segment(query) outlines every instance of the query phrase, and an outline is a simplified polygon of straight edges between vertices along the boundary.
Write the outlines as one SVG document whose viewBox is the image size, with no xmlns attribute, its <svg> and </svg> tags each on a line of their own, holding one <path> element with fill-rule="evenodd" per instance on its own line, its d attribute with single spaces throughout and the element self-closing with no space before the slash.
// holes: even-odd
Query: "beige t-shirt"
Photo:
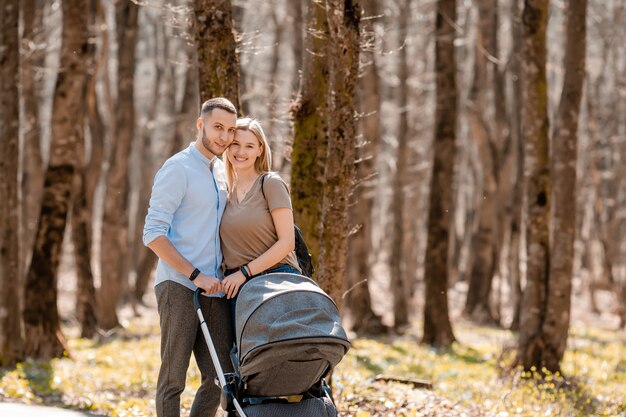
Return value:
<svg viewBox="0 0 626 417">
<path fill-rule="evenodd" d="M 289 192 L 287 185 L 278 174 L 270 173 L 265 176 L 264 185 L 265 199 L 261 190 L 261 179 L 264 174 L 260 175 L 242 201 L 238 203 L 235 188 L 231 194 L 222 218 L 220 228 L 220 234 L 225 270 L 236 268 L 257 258 L 269 249 L 278 239 L 273 220 L 271 216 L 271 210 L 278 208 L 287 208 L 292 209 Z M 294 250 L 278 263 L 287 263 L 300 271 Z"/>
</svg>

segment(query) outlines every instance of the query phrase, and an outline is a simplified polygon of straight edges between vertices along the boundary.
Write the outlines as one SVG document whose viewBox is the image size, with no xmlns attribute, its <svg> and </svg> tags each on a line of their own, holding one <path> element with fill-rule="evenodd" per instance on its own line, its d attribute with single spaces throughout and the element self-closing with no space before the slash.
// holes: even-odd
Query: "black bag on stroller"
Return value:
<svg viewBox="0 0 626 417">
<path fill-rule="evenodd" d="M 236 308 L 236 343 L 238 350 L 235 362 L 235 374 L 224 376 L 198 304 L 196 308 L 223 391 L 222 407 L 228 411 L 236 410 L 239 417 L 292 416 L 337 416 L 337 412 L 325 386 L 324 378 L 345 355 L 350 346 L 345 332 L 341 325 L 339 313 L 333 300 L 310 279 L 296 274 L 279 273 L 259 276 L 246 283 L 240 290 Z"/>
</svg>

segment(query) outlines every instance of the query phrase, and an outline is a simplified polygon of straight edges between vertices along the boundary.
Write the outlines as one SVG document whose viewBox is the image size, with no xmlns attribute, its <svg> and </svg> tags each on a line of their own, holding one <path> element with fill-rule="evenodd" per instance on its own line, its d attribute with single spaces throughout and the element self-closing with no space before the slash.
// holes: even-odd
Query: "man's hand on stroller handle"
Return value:
<svg viewBox="0 0 626 417">
<path fill-rule="evenodd" d="M 222 283 L 216 277 L 208 276 L 204 274 L 200 273 L 194 281 L 194 282 L 198 287 L 203 289 L 207 294 L 211 294 L 216 293 L 222 290 Z"/>
<path fill-rule="evenodd" d="M 227 276 L 222 282 L 223 291 L 225 292 L 228 299 L 234 298 L 238 291 L 240 287 L 246 280 L 246 278 L 240 270 L 234 273 Z"/>
</svg>

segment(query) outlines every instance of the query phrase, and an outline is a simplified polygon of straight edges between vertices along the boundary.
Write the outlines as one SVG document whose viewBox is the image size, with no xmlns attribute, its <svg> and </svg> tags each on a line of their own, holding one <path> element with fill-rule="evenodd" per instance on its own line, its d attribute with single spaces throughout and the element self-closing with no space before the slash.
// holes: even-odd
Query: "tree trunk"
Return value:
<svg viewBox="0 0 626 417">
<path fill-rule="evenodd" d="M 349 237 L 349 252 L 347 269 L 346 304 L 350 311 L 352 320 L 352 330 L 361 335 L 385 333 L 387 329 L 382 323 L 381 317 L 373 311 L 370 293 L 369 283 L 373 277 L 372 270 L 372 240 L 373 208 L 376 195 L 376 189 L 379 178 L 376 173 L 376 158 L 378 154 L 381 134 L 380 93 L 380 81 L 377 58 L 378 51 L 363 51 L 364 59 L 367 63 L 360 78 L 359 99 L 361 117 L 360 122 L 360 132 L 363 137 L 363 142 L 358 148 L 357 180 L 358 185 L 353 192 L 350 217 L 353 224 L 351 228 L 357 228 L 356 232 Z M 375 0 L 365 0 L 363 5 L 365 16 L 377 16 Z M 374 27 L 370 20 L 366 20 L 363 31 L 373 37 Z"/>
<path fill-rule="evenodd" d="M 616 281 L 613 269 L 615 260 L 619 263 L 619 251 L 617 242 L 619 242 L 616 210 L 619 206 L 619 189 L 617 183 L 620 177 L 616 175 L 613 154 L 620 154 L 615 152 L 612 144 L 613 140 L 618 134 L 614 115 L 606 113 L 603 109 L 615 109 L 618 104 L 615 97 L 604 98 L 602 88 L 606 84 L 611 84 L 610 78 L 603 73 L 597 80 L 593 89 L 593 94 L 587 94 L 588 110 L 592 134 L 592 172 L 590 176 L 594 181 L 595 192 L 591 215 L 594 232 L 594 242 L 602 248 L 600 252 L 592 250 L 597 257 L 593 257 L 594 261 L 591 269 L 596 271 L 601 268 L 600 276 L 593 277 L 590 286 L 592 311 L 599 312 L 595 300 L 595 290 L 602 287 L 609 289 L 616 288 Z M 609 67 L 609 60 L 606 56 L 602 63 L 604 68 Z"/>
<path fill-rule="evenodd" d="M 170 44 L 167 27 L 157 25 L 158 20 L 166 21 L 169 17 L 164 10 L 159 18 L 150 18 L 153 32 L 149 36 L 149 40 L 146 45 L 144 58 L 153 62 L 155 74 L 150 97 L 142 119 L 143 123 L 137 125 L 135 148 L 132 157 L 132 165 L 137 172 L 139 180 L 134 186 L 134 190 L 137 194 L 137 208 L 134 214 L 133 225 L 133 236 L 141 236 L 149 202 L 149 192 L 151 188 L 154 175 L 154 150 L 150 143 L 157 143 L 160 138 L 159 133 L 170 131 L 166 121 L 173 122 L 176 116 L 174 111 L 165 111 L 163 117 L 159 118 L 158 109 L 165 105 L 161 102 L 175 100 L 176 88 L 173 84 L 173 74 L 171 73 L 169 59 L 178 59 L 170 56 Z M 134 275 L 129 300 L 136 316 L 138 312 L 136 305 L 141 303 L 150 278 L 150 274 L 139 276 L 139 272 L 145 261 L 153 252 L 143 245 L 142 239 L 134 239 L 131 250 L 132 258 L 130 269 L 130 276 Z"/>
<path fill-rule="evenodd" d="M 288 1 L 287 4 L 289 18 L 291 22 L 292 31 L 293 35 L 292 40 L 292 50 L 294 66 L 292 81 L 292 90 L 296 91 L 300 84 L 300 73 L 303 69 L 303 62 L 304 52 L 303 45 L 304 41 L 303 20 L 303 1 Z"/>
<path fill-rule="evenodd" d="M 128 252 L 129 242 L 128 231 L 129 161 L 135 126 L 134 93 L 135 52 L 137 36 L 137 27 L 138 7 L 135 3 L 124 1 L 116 4 L 116 22 L 118 46 L 118 88 L 115 116 L 116 121 L 110 156 L 110 167 L 107 175 L 102 226 L 102 235 L 100 259 L 101 263 L 101 282 L 99 295 L 100 325 L 105 331 L 118 327 L 117 306 L 123 295 L 123 289 L 127 286 L 129 266 Z"/>
<path fill-rule="evenodd" d="M 22 210 L 20 242 L 20 269 L 23 273 L 29 269 L 32 252 L 33 241 L 39 218 L 43 186 L 44 168 L 40 144 L 41 132 L 39 118 L 40 95 L 43 77 L 37 74 L 38 68 L 43 66 L 45 55 L 45 50 L 43 40 L 43 6 L 39 0 L 25 0 L 21 2 L 23 27 L 21 45 L 23 56 L 21 66 L 21 79 L 23 107 L 24 111 L 23 118 L 24 123 L 23 142 L 21 190 L 22 200 Z"/>
<path fill-rule="evenodd" d="M 549 133 L 547 86 L 546 77 L 546 31 L 548 19 L 548 0 L 526 0 L 522 16 L 523 46 L 522 65 L 523 101 L 522 120 L 525 148 L 524 162 L 525 166 L 526 206 L 527 281 L 522 298 L 523 308 L 521 312 L 517 362 L 522 364 L 524 369 L 529 371 L 533 366 L 540 370 L 544 362 L 546 340 L 542 330 L 548 301 L 547 296 L 549 277 L 550 253 L 549 241 L 551 184 L 549 158 Z"/>
<path fill-rule="evenodd" d="M 601 150 L 601 142 L 605 140 L 603 132 L 599 132 L 599 116 L 597 99 L 594 94 L 595 89 L 590 80 L 586 84 L 586 108 L 587 118 L 584 122 L 588 126 L 589 144 L 589 173 L 580 176 L 588 183 L 587 200 L 580 232 L 580 237 L 586 244 L 585 252 L 582 262 L 589 271 L 590 277 L 588 283 L 588 287 L 590 298 L 590 308 L 593 313 L 599 313 L 595 298 L 596 288 L 602 287 L 606 288 L 611 276 L 606 273 L 606 249 L 603 244 L 604 259 L 600 260 L 594 247 L 598 243 L 602 242 L 601 236 L 603 229 L 601 219 L 606 217 L 602 211 L 602 203 L 601 190 L 602 178 L 608 178 L 610 174 L 603 172 Z M 604 271 L 600 276 L 596 276 L 597 267 L 599 263 L 603 263 Z M 604 61 L 601 66 L 606 67 Z"/>
<path fill-rule="evenodd" d="M 62 356 L 67 349 L 64 338 L 61 332 L 57 304 L 57 273 L 76 166 L 76 161 L 82 156 L 78 151 L 82 146 L 84 115 L 82 105 L 85 96 L 86 68 L 88 44 L 87 16 L 88 12 L 86 0 L 67 0 L 62 2 L 63 26 L 60 68 L 56 83 L 53 105 L 52 124 L 52 133 L 49 164 L 45 176 L 43 198 L 39 225 L 35 240 L 32 262 L 27 275 L 24 311 L 24 318 L 27 356 L 44 359 Z"/>
<path fill-rule="evenodd" d="M 87 78 L 86 110 L 87 114 L 91 149 L 85 176 L 86 197 L 89 222 L 89 239 L 93 244 L 93 230 L 94 200 L 96 191 L 102 172 L 102 163 L 104 159 L 104 147 L 105 127 L 103 122 L 96 89 L 99 74 L 101 70 L 107 72 L 109 43 L 108 36 L 108 30 L 103 23 L 105 19 L 103 7 L 100 0 L 90 0 L 90 13 L 91 23 L 90 32 L 93 40 L 99 32 L 101 39 L 100 50 L 98 56 L 92 58 L 93 65 L 90 66 Z M 108 79 L 102 83 L 108 85 Z"/>
<path fill-rule="evenodd" d="M 498 39 L 500 36 L 499 29 L 501 25 L 500 16 L 502 12 L 498 5 L 498 0 L 492 0 L 494 4 L 493 25 L 495 29 L 491 31 L 491 43 L 496 59 L 493 66 L 494 70 L 493 82 L 494 94 L 495 133 L 494 133 L 497 155 L 494 171 L 498 186 L 497 193 L 497 206 L 495 248 L 496 256 L 494 274 L 498 274 L 498 290 L 496 296 L 494 314 L 496 323 L 501 324 L 502 316 L 505 275 L 507 271 L 507 263 L 503 262 L 502 257 L 510 234 L 507 228 L 513 211 L 512 206 L 514 185 L 517 181 L 516 160 L 517 155 L 513 135 L 508 122 L 508 109 L 506 103 L 507 98 L 506 89 L 506 67 L 497 63 L 503 61 Z"/>
<path fill-rule="evenodd" d="M 21 269 L 19 253 L 19 224 L 18 160 L 15 156 L 19 154 L 19 94 L 18 90 L 20 69 L 19 44 L 19 7 L 17 1 L 4 0 L 0 2 L 0 20 L 2 24 L 0 31 L 0 106 L 0 150 L 0 175 L 2 179 L 0 183 L 0 286 L 0 338 L 0 367 L 13 366 L 24 358 L 22 331 L 22 320 L 20 320 L 20 299 Z"/>
<path fill-rule="evenodd" d="M 405 239 L 405 252 L 408 257 L 406 261 L 406 271 L 409 287 L 410 298 L 414 298 L 417 293 L 422 297 L 424 288 L 424 254 L 426 249 L 429 194 L 430 178 L 431 173 L 432 128 L 434 116 L 434 101 L 435 95 L 432 87 L 434 79 L 434 54 L 423 54 L 419 53 L 411 65 L 412 71 L 419 75 L 413 80 L 420 86 L 410 91 L 409 101 L 411 104 L 409 112 L 411 123 L 410 135 L 415 138 L 409 148 L 408 161 L 420 161 L 410 167 L 408 180 L 410 184 L 407 194 L 405 208 L 405 215 L 408 220 L 408 232 Z M 436 3 L 418 3 L 412 11 L 413 15 L 423 13 L 428 16 L 427 24 L 419 25 L 417 32 L 417 41 L 415 45 L 410 45 L 417 51 L 426 51 L 434 44 L 435 35 L 433 29 L 435 22 L 435 9 Z M 418 314 L 413 314 L 416 319 Z"/>
<path fill-rule="evenodd" d="M 187 59 L 189 63 L 185 76 L 185 83 L 182 101 L 179 108 L 176 126 L 175 138 L 167 155 L 172 155 L 185 147 L 192 139 L 195 133 L 195 128 L 190 128 L 197 117 L 198 109 L 200 105 L 199 101 L 198 76 L 198 70 L 196 66 L 196 53 L 194 48 L 187 48 L 188 52 Z"/>
<path fill-rule="evenodd" d="M 276 126 L 279 94 L 278 90 L 279 80 L 279 65 L 281 61 L 280 46 L 282 41 L 284 30 L 284 24 L 276 9 L 276 5 L 272 3 L 271 14 L 271 18 L 273 25 L 274 36 L 270 61 L 268 92 L 268 109 L 267 134 L 271 141 L 270 144 L 271 148 L 275 150 L 273 162 L 275 165 L 281 165 L 283 157 L 281 152 L 275 152 L 279 151 L 277 142 L 278 134 Z M 275 164 L 277 161 L 280 164 Z"/>
<path fill-rule="evenodd" d="M 449 238 L 451 223 L 449 214 L 451 209 L 452 199 L 453 170 L 455 161 L 457 100 L 455 49 L 454 47 L 456 14 L 456 0 L 437 0 L 435 61 L 436 75 L 436 96 L 434 151 L 433 171 L 431 180 L 427 246 L 426 250 L 425 277 L 424 330 L 422 343 L 438 347 L 449 347 L 455 339 L 449 319 L 447 292 L 448 274 L 447 265 Z"/>
<path fill-rule="evenodd" d="M 76 303 L 76 316 L 81 328 L 81 337 L 90 338 L 95 336 L 98 324 L 97 319 L 96 293 L 93 272 L 91 266 L 91 252 L 93 237 L 92 229 L 93 225 L 93 201 L 103 159 L 103 141 L 104 129 L 97 103 L 96 89 L 97 76 L 101 63 L 97 62 L 95 38 L 99 32 L 103 32 L 99 25 L 103 17 L 103 11 L 99 0 L 89 0 L 89 29 L 91 40 L 87 53 L 88 65 L 86 101 L 87 122 L 90 129 L 91 144 L 90 149 L 90 155 L 86 157 L 86 161 L 78 164 L 74 187 L 72 215 L 72 238 L 74 249 L 77 278 Z M 80 156 L 84 153 L 84 147 L 78 151 Z"/>
<path fill-rule="evenodd" d="M 545 351 L 541 363 L 551 372 L 559 371 L 566 345 L 569 331 L 576 218 L 576 209 L 572 209 L 572 202 L 578 201 L 576 193 L 578 132 L 579 113 L 585 75 L 586 29 L 586 12 L 587 0 L 574 1 L 570 0 L 567 10 L 567 37 L 564 61 L 564 84 L 555 123 L 554 137 L 552 143 L 552 163 L 554 187 L 553 236 L 552 252 L 550 267 L 550 281 L 547 290 L 548 303 L 545 320 L 542 329 L 546 339 Z"/>
<path fill-rule="evenodd" d="M 240 113 L 242 112 L 239 91 L 239 58 L 236 52 L 236 40 L 233 24 L 233 13 L 230 0 L 194 0 L 195 23 L 195 41 L 197 53 L 199 77 L 200 98 L 201 102 L 214 97 L 220 96 L 225 97 L 234 103 Z"/>
<path fill-rule="evenodd" d="M 407 58 L 407 31 L 411 0 L 405 0 L 401 7 L 398 25 L 400 48 L 398 54 L 398 103 L 399 113 L 397 137 L 398 143 L 396 158 L 396 170 L 392 185 L 393 192 L 392 203 L 392 235 L 391 254 L 389 258 L 391 291 L 393 296 L 394 328 L 399 331 L 407 327 L 409 323 L 409 288 L 406 281 L 406 258 L 408 254 L 404 252 L 405 230 L 407 223 L 405 216 L 405 183 L 407 175 L 407 158 L 409 129 L 408 120 L 408 82 L 409 72 Z"/>
<path fill-rule="evenodd" d="M 447 266 L 449 279 L 447 287 L 452 287 L 459 281 L 467 282 L 471 269 L 471 263 L 473 256 L 472 238 L 478 227 L 478 197 L 476 192 L 480 170 L 475 148 L 468 137 L 468 132 L 464 131 L 459 137 L 457 148 L 458 157 L 455 163 L 458 186 L 454 192 L 450 215 L 452 224 L 450 231 Z M 460 13 L 457 17 L 457 30 L 462 38 L 470 34 L 472 25 L 475 21 L 471 13 L 471 3 L 465 2 L 459 8 Z M 460 62 L 473 56 L 470 42 L 460 42 L 455 53 Z M 457 89 L 459 93 L 467 88 L 462 81 Z M 462 111 L 457 110 L 462 115 Z"/>
<path fill-rule="evenodd" d="M 91 225 L 91 217 L 87 206 L 86 177 L 84 164 L 80 164 L 75 175 L 72 212 L 72 238 L 74 249 L 77 279 L 76 302 L 76 315 L 81 328 L 81 337 L 92 338 L 96 333 L 97 324 L 96 307 L 96 293 L 91 265 L 90 251 L 91 247 L 90 231 Z"/>
<path fill-rule="evenodd" d="M 292 154 L 291 179 L 290 187 L 295 221 L 301 230 L 315 264 L 319 263 L 318 259 L 321 231 L 321 213 L 322 209 L 324 169 L 328 140 L 328 83 L 329 71 L 328 64 L 329 54 L 327 49 L 329 41 L 328 25 L 324 6 L 315 1 L 309 1 L 307 16 L 306 44 L 300 90 L 291 110 L 294 120 L 294 134 Z"/>
<path fill-rule="evenodd" d="M 612 41 L 613 28 L 623 29 L 626 12 L 623 7 L 617 7 L 618 2 L 612 2 L 614 7 L 603 10 L 604 15 L 593 30 L 599 30 L 603 41 L 601 46 L 602 60 L 595 66 L 602 69 L 592 85 L 592 93 L 587 95 L 590 112 L 594 112 L 594 124 L 589 126 L 591 133 L 597 137 L 593 147 L 594 170 L 598 174 L 591 177 L 595 179 L 596 195 L 594 206 L 595 212 L 593 216 L 597 235 L 597 242 L 602 246 L 601 263 L 601 276 L 593 278 L 603 281 L 591 283 L 592 288 L 602 284 L 611 289 L 617 302 L 615 313 L 620 317 L 620 327 L 624 327 L 626 320 L 626 275 L 624 271 L 626 252 L 620 242 L 623 242 L 626 231 L 626 217 L 621 209 L 626 203 L 626 187 L 622 179 L 625 172 L 624 163 L 624 129 L 626 122 L 623 114 L 626 109 L 626 100 L 619 94 L 614 92 L 622 87 L 626 74 L 620 59 L 623 55 L 623 45 Z M 615 32 L 618 37 L 624 33 Z"/>
<path fill-rule="evenodd" d="M 497 66 L 489 57 L 496 55 L 493 32 L 497 30 L 495 19 L 498 4 L 493 0 L 481 0 L 477 3 L 478 25 L 475 52 L 474 77 L 469 96 L 470 105 L 469 118 L 470 131 L 479 154 L 482 176 L 482 197 L 477 208 L 479 215 L 478 229 L 472 238 L 473 258 L 468 291 L 464 314 L 476 322 L 493 324 L 497 322 L 490 304 L 492 283 L 496 271 L 498 256 L 497 248 L 498 222 L 498 161 L 500 154 L 496 140 L 495 107 L 499 105 L 489 101 L 496 98 L 488 92 L 493 87 Z"/>
<path fill-rule="evenodd" d="M 239 33 L 244 33 L 243 25 L 245 16 L 246 8 L 243 4 L 236 2 L 232 6 L 232 11 L 233 37 L 236 43 Z M 246 91 L 250 90 L 246 86 L 248 68 L 240 65 L 241 59 L 242 48 L 239 48 L 239 45 L 235 44 L 235 51 L 237 59 L 238 77 L 239 82 L 238 91 Z M 238 99 L 240 104 L 237 108 L 239 114 L 248 115 L 250 114 L 250 95 L 242 95 L 240 93 Z"/>
<path fill-rule="evenodd" d="M 521 252 L 524 248 L 521 241 L 523 234 L 523 199 L 524 191 L 523 187 L 524 177 L 524 149 L 521 120 L 522 97 L 521 82 L 521 57 L 522 45 L 521 20 L 519 2 L 516 0 L 511 2 L 512 38 L 512 52 L 510 68 L 511 86 L 510 110 L 509 114 L 510 124 L 511 145 L 515 156 L 515 180 L 512 194 L 508 266 L 510 279 L 511 295 L 511 303 L 513 307 L 513 316 L 510 326 L 511 330 L 518 330 L 521 310 L 522 288 L 521 290 L 522 272 L 520 265 Z"/>
<path fill-rule="evenodd" d="M 343 302 L 342 292 L 346 266 L 348 233 L 348 202 L 354 179 L 355 171 L 356 125 L 354 116 L 356 111 L 355 92 L 358 79 L 359 57 L 359 31 L 360 7 L 350 0 L 327 0 L 326 6 L 329 35 L 329 87 L 330 93 L 328 99 L 328 147 L 325 164 L 321 223 L 323 228 L 320 240 L 319 266 L 317 276 L 320 285 L 335 301 L 340 309 Z"/>
<path fill-rule="evenodd" d="M 154 44 L 153 55 L 149 58 L 155 61 L 155 73 L 154 90 L 146 116 L 146 120 L 141 133 L 134 164 L 138 166 L 141 178 L 138 193 L 138 207 L 135 215 L 134 230 L 134 236 L 141 236 L 149 204 L 150 192 L 155 172 L 153 152 L 151 145 L 156 130 L 153 125 L 162 131 L 172 131 L 172 140 L 175 140 L 175 130 L 163 123 L 158 123 L 158 107 L 164 107 L 164 114 L 173 121 L 176 114 L 175 108 L 176 86 L 174 76 L 174 70 L 170 61 L 175 59 L 171 54 L 170 39 L 165 27 L 155 27 L 155 32 L 159 31 L 160 36 L 155 36 L 153 40 Z M 138 239 L 133 243 L 133 269 L 135 273 L 135 280 L 131 300 L 132 304 L 141 303 L 150 279 L 152 268 L 156 262 L 156 256 L 153 251 L 144 246 L 142 240 Z M 167 15 L 163 14 L 162 18 L 167 20 Z"/>
</svg>

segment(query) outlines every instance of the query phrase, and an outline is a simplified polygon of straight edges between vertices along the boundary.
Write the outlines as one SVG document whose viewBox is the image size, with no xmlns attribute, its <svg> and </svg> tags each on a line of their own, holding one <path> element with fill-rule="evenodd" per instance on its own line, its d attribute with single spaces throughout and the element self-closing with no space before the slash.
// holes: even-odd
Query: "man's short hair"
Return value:
<svg viewBox="0 0 626 417">
<path fill-rule="evenodd" d="M 222 97 L 215 97 L 217 98 L 212 98 L 206 101 L 202 104 L 201 109 L 200 118 L 210 114 L 216 108 L 224 110 L 232 114 L 237 114 L 236 108 L 231 101 L 226 98 Z"/>
</svg>

